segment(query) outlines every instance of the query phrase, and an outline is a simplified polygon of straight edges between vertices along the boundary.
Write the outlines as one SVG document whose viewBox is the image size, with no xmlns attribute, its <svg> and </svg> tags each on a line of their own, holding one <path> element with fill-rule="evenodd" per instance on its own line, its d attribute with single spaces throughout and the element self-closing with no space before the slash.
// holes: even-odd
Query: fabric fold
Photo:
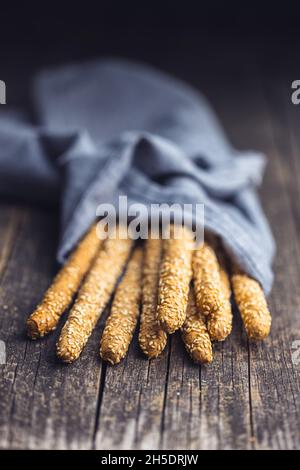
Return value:
<svg viewBox="0 0 300 470">
<path fill-rule="evenodd" d="M 4 112 L 0 114 L 0 190 L 2 195 L 56 203 L 61 206 L 61 235 L 57 258 L 62 263 L 95 218 L 97 206 L 102 203 L 115 203 L 120 195 L 126 195 L 131 202 L 142 202 L 148 207 L 154 203 L 205 204 L 205 227 L 220 235 L 228 251 L 246 272 L 261 283 L 266 293 L 270 291 L 273 278 L 271 266 L 275 248 L 273 238 L 256 193 L 256 188 L 261 184 L 266 161 L 262 154 L 254 152 L 239 152 L 230 145 L 216 117 L 203 96 L 181 82 L 148 67 L 124 61 L 103 60 L 92 63 L 69 66 L 41 73 L 34 82 L 34 103 L 37 113 L 39 125 L 35 126 L 25 120 Z"/>
</svg>

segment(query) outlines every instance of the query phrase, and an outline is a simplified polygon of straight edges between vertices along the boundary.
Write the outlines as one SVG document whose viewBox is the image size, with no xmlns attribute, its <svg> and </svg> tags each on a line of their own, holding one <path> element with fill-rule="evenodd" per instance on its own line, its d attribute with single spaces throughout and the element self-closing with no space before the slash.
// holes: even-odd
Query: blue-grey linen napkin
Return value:
<svg viewBox="0 0 300 470">
<path fill-rule="evenodd" d="M 48 202 L 59 201 L 61 205 L 61 236 L 57 259 L 62 262 L 94 220 L 97 206 L 102 203 L 115 203 L 119 195 L 127 195 L 130 202 L 155 203 L 203 203 L 205 208 L 205 227 L 221 236 L 226 248 L 244 270 L 260 282 L 267 294 L 270 290 L 273 278 L 271 266 L 274 250 L 274 241 L 256 194 L 256 188 L 261 182 L 265 164 L 264 156 L 255 152 L 240 152 L 232 148 L 211 109 L 202 95 L 185 84 L 151 68 L 126 61 L 105 60 L 79 65 L 72 65 L 41 73 L 33 83 L 34 104 L 40 125 L 33 125 L 17 113 L 6 113 L 1 107 L 0 122 L 0 191 L 2 195 Z"/>
</svg>

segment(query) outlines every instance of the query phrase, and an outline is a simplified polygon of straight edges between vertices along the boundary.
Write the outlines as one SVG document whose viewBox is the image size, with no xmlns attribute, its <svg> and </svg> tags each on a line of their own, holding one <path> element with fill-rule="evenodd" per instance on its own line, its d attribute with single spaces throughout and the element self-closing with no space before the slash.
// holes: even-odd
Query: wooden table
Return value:
<svg viewBox="0 0 300 470">
<path fill-rule="evenodd" d="M 0 340 L 6 341 L 7 363 L 0 366 L 0 448 L 101 449 L 276 449 L 300 447 L 300 355 L 295 348 L 300 340 L 300 267 L 299 263 L 300 199 L 300 108 L 291 103 L 291 81 L 298 78 L 291 69 L 276 66 L 276 53 L 273 58 L 274 69 L 265 67 L 264 53 L 229 51 L 226 56 L 212 52 L 198 59 L 194 49 L 191 56 L 180 48 L 162 55 L 157 65 L 187 79 L 206 93 L 216 109 L 233 144 L 240 149 L 256 148 L 268 155 L 268 166 L 261 194 L 263 205 L 272 226 L 278 249 L 275 265 L 276 280 L 269 300 L 273 318 L 272 335 L 262 344 L 252 344 L 248 342 L 237 314 L 233 333 L 226 342 L 215 346 L 215 360 L 210 367 L 199 367 L 190 361 L 177 334 L 171 337 L 167 348 L 160 358 L 149 362 L 140 353 L 135 339 L 125 360 L 116 367 L 105 366 L 98 357 L 99 339 L 103 322 L 98 326 L 80 359 L 74 365 L 62 365 L 55 359 L 55 347 L 58 331 L 41 341 L 32 342 L 26 339 L 24 325 L 26 317 L 40 299 L 57 269 L 54 262 L 58 228 L 58 217 L 56 211 L 2 202 L 0 217 Z"/>
</svg>

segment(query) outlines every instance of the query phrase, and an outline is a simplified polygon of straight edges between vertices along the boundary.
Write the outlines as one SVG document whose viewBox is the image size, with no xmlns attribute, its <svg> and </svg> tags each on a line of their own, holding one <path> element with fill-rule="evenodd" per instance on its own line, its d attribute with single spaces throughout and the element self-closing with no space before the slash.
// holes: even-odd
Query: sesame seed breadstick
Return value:
<svg viewBox="0 0 300 470">
<path fill-rule="evenodd" d="M 212 362 L 213 358 L 212 346 L 210 337 L 206 327 L 205 316 L 197 311 L 194 290 L 191 286 L 190 290 L 185 322 L 181 328 L 181 335 L 186 348 L 193 360 L 202 364 Z"/>
<path fill-rule="evenodd" d="M 222 287 L 219 264 L 214 250 L 209 244 L 203 243 L 198 249 L 194 251 L 192 263 L 193 269 L 193 276 L 196 300 L 197 306 L 204 315 L 209 315 L 219 310 L 221 306 L 223 298 L 222 293 Z"/>
<path fill-rule="evenodd" d="M 270 331 L 271 323 L 271 315 L 269 311 L 264 293 L 259 283 L 245 274 L 239 273 L 238 272 L 233 274 L 232 279 L 233 290 L 236 303 L 240 312 L 247 335 L 252 340 L 262 340 L 267 337 Z"/>
<path fill-rule="evenodd" d="M 117 364 L 125 357 L 131 342 L 137 322 L 139 313 L 141 296 L 141 284 L 142 266 L 143 252 L 141 248 L 136 248 L 130 260 L 129 260 L 125 274 L 116 291 L 111 310 L 105 325 L 100 344 L 100 354 L 103 359 L 113 364 Z"/>
<path fill-rule="evenodd" d="M 71 303 L 75 294 L 77 291 L 83 278 L 88 270 L 102 242 L 97 236 L 95 224 L 93 225 L 74 251 L 69 258 L 64 266 L 60 270 L 56 276 L 52 284 L 45 293 L 44 298 L 27 320 L 27 326 L 28 334 L 32 339 L 36 339 L 45 335 L 55 329 L 61 316 Z"/>
<path fill-rule="evenodd" d="M 57 345 L 57 354 L 59 358 L 65 362 L 73 362 L 78 358 L 111 296 L 116 283 L 121 274 L 130 252 L 132 242 L 129 238 L 123 239 L 108 238 L 105 243 L 103 248 L 98 254 L 86 278 L 81 287 L 76 300 L 70 312 L 67 320 L 62 330 Z"/>
<path fill-rule="evenodd" d="M 192 252 L 191 247 L 191 236 L 189 231 L 183 227 L 181 231 L 181 236 L 178 240 L 174 237 L 175 229 L 172 225 L 170 238 L 163 241 L 163 252 L 160 271 L 159 288 L 157 316 L 161 326 L 167 333 L 171 334 L 181 327 L 184 322 L 186 314 L 186 309 L 188 298 L 189 286 L 192 274 L 191 267 Z"/>
<path fill-rule="evenodd" d="M 157 310 L 158 288 L 159 276 L 162 248 L 162 240 L 158 239 L 158 240 L 149 238 L 146 243 L 144 253 L 143 277 L 142 286 L 142 308 L 139 335 L 139 344 L 144 354 L 150 358 L 154 358 L 161 354 L 167 343 L 167 334 L 161 327 L 157 319 Z"/>
<path fill-rule="evenodd" d="M 219 272 L 221 280 L 222 289 L 228 299 L 230 299 L 232 293 L 231 290 L 231 286 L 230 277 L 228 273 L 228 259 L 224 250 L 221 240 L 215 235 L 208 233 L 207 236 L 208 240 L 208 244 L 214 252 L 219 266 Z"/>
<path fill-rule="evenodd" d="M 230 278 L 226 269 L 221 263 L 220 265 L 220 274 L 223 290 L 224 293 L 226 298 L 230 299 L 231 297 L 232 292 L 231 289 Z"/>
<path fill-rule="evenodd" d="M 214 341 L 224 341 L 229 334 L 231 333 L 232 329 L 232 324 L 233 318 L 231 304 L 230 300 L 231 296 L 231 292 L 230 281 L 229 277 L 224 265 L 224 261 L 220 257 L 219 259 L 220 263 L 219 267 L 219 271 L 221 283 L 221 297 L 222 297 L 220 306 L 218 310 L 213 311 L 210 315 L 208 319 L 207 325 L 211 340 Z"/>
</svg>

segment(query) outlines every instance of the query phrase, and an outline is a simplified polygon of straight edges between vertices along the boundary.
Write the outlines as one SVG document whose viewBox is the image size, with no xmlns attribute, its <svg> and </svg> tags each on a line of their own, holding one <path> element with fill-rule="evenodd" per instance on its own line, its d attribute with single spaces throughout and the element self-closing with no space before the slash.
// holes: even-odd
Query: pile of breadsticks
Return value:
<svg viewBox="0 0 300 470">
<path fill-rule="evenodd" d="M 190 231 L 183 228 L 180 237 L 175 237 L 174 226 L 170 226 L 170 238 L 147 239 L 142 246 L 134 243 L 128 236 L 109 237 L 105 240 L 98 236 L 95 224 L 85 236 L 56 276 L 40 304 L 27 320 L 28 335 L 33 339 L 42 337 L 55 329 L 63 313 L 69 308 L 68 317 L 61 331 L 57 344 L 57 355 L 62 361 L 70 363 L 76 360 L 80 355 L 99 319 L 113 296 L 110 310 L 100 342 L 100 356 L 111 364 L 116 364 L 126 355 L 136 327 L 139 322 L 138 340 L 141 349 L 148 358 L 156 358 L 165 348 L 168 335 L 180 330 L 185 347 L 194 361 L 201 363 L 209 363 L 213 360 L 212 342 L 225 340 L 232 328 L 231 288 L 237 306 L 240 312 L 247 335 L 251 340 L 262 340 L 270 333 L 271 317 L 262 289 L 257 281 L 242 273 L 235 267 L 226 266 L 227 261 L 215 239 L 205 242 L 195 249 Z"/>
</svg>

